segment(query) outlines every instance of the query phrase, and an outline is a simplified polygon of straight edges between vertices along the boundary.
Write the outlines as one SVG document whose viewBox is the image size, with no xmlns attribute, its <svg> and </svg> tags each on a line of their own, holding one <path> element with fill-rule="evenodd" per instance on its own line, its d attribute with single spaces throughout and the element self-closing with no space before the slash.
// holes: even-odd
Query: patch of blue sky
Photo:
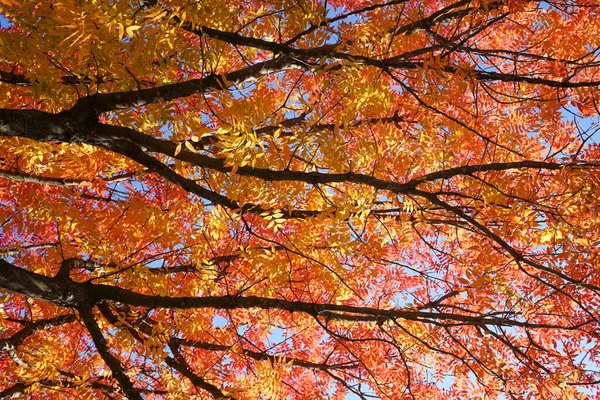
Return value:
<svg viewBox="0 0 600 400">
<path fill-rule="evenodd" d="M 562 113 L 564 120 L 573 122 L 578 132 L 577 133 L 581 140 L 586 142 L 588 145 L 593 143 L 596 144 L 600 143 L 600 115 L 596 114 L 592 116 L 583 117 L 577 108 L 578 107 L 568 104 L 562 106 Z"/>
<path fill-rule="evenodd" d="M 573 361 L 573 365 L 578 367 L 591 373 L 600 373 L 600 363 L 596 360 L 592 360 L 592 354 L 594 351 L 594 349 L 598 347 L 598 342 L 590 338 L 588 342 L 580 343 L 580 345 L 583 345 L 583 351 L 579 354 L 574 357 Z"/>
<path fill-rule="evenodd" d="M 351 381 L 346 383 L 362 395 L 360 397 L 357 393 L 350 392 L 345 396 L 345 400 L 361 400 L 368 399 L 375 400 L 380 399 L 376 392 L 369 387 L 363 383 L 353 384 Z"/>
<path fill-rule="evenodd" d="M 129 198 L 130 194 L 128 190 L 122 182 L 111 182 L 107 185 L 107 189 L 110 193 L 111 199 L 119 201 L 125 200 Z M 134 186 L 142 184 L 137 180 L 132 177 L 128 179 Z"/>
<path fill-rule="evenodd" d="M 0 14 L 0 29 L 4 29 L 13 26 L 13 23 L 7 18 L 4 15 Z"/>
<path fill-rule="evenodd" d="M 250 325 L 248 324 L 240 323 L 242 324 L 238 324 L 236 330 L 239 336 L 244 336 L 249 329 L 250 329 Z"/>
<path fill-rule="evenodd" d="M 547 10 L 553 7 L 549 2 L 544 1 L 540 1 L 538 4 L 539 7 L 544 10 Z"/>
<path fill-rule="evenodd" d="M 282 343 L 286 340 L 286 331 L 287 330 L 276 327 L 273 327 L 269 328 L 270 333 L 268 334 L 267 339 L 269 345 L 274 347 L 277 346 Z"/>
<path fill-rule="evenodd" d="M 234 99 L 243 99 L 252 97 L 253 92 L 256 88 L 255 80 L 251 79 L 250 80 L 244 81 L 237 84 L 228 88 L 228 90 L 232 95 Z"/>
<path fill-rule="evenodd" d="M 162 259 L 157 259 L 144 263 L 144 265 L 145 267 L 151 269 L 157 269 L 162 268 L 166 265 L 164 265 L 164 260 Z"/>
<path fill-rule="evenodd" d="M 326 8 L 326 18 L 330 19 L 352 12 L 351 10 L 347 10 L 341 7 L 334 7 L 328 4 Z M 346 17 L 335 22 L 330 26 L 334 27 L 338 25 L 342 22 L 350 23 L 354 23 L 359 21 L 361 17 L 360 14 L 354 14 Z"/>
<path fill-rule="evenodd" d="M 229 323 L 229 320 L 226 318 L 218 315 L 214 315 L 212 319 L 212 324 L 214 328 L 218 328 L 217 329 L 226 327 Z"/>
</svg>

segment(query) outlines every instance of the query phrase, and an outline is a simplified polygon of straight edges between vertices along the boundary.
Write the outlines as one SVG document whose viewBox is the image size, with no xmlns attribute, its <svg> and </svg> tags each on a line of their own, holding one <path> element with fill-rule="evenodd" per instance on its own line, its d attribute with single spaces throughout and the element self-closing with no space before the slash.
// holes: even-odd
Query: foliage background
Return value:
<svg viewBox="0 0 600 400">
<path fill-rule="evenodd" d="M 243 1 L 37 1 L 0 0 L 0 12 L 9 23 L 0 27 L 0 251 L 1 314 L 0 397 L 63 398 L 333 398 L 594 398 L 598 383 L 598 245 L 600 241 L 598 156 L 599 8 L 594 1 L 309 1 L 305 0 Z"/>
</svg>

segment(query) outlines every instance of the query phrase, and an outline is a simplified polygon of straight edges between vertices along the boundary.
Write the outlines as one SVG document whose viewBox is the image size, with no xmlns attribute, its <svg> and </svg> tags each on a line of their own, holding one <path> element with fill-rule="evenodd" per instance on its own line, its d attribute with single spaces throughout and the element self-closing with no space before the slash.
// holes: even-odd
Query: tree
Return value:
<svg viewBox="0 0 600 400">
<path fill-rule="evenodd" d="M 0 280 L 2 311 L 0 321 L 0 398 L 163 398 L 292 399 L 589 398 L 599 393 L 600 235 L 600 149 L 596 141 L 600 76 L 600 9 L 594 1 L 394 0 L 386 1 L 299 0 L 198 2 L 189 0 L 95 1 L 0 0 L 0 88 Z"/>
</svg>

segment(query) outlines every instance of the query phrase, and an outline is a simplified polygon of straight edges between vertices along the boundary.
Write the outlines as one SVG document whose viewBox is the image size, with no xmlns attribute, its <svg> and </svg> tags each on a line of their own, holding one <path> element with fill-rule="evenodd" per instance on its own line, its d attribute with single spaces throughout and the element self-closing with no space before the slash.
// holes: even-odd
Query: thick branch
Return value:
<svg viewBox="0 0 600 400">
<path fill-rule="evenodd" d="M 80 135 L 89 135 L 89 131 L 95 122 L 97 118 L 88 113 L 80 113 L 64 112 L 57 114 L 53 114 L 35 110 L 24 110 L 0 109 L 0 136 L 8 136 L 23 137 L 42 142 L 56 141 L 71 142 L 75 142 L 80 141 Z"/>
<path fill-rule="evenodd" d="M 33 273 L 24 269 L 15 266 L 0 258 L 0 288 L 29 297 L 35 298 L 51 302 L 60 306 L 71 307 L 85 305 L 87 301 L 85 295 L 85 288 L 79 284 L 66 279 L 53 278 Z"/>
<path fill-rule="evenodd" d="M 114 378 L 118 381 L 126 395 L 131 399 L 142 400 L 141 394 L 140 394 L 124 371 L 119 360 L 112 355 L 102 333 L 95 320 L 91 309 L 80 309 L 79 312 L 81 318 L 90 334 L 93 342 L 99 353 L 111 371 Z"/>
<path fill-rule="evenodd" d="M 80 382 L 84 381 L 84 377 L 73 375 L 75 374 L 66 374 L 70 380 L 54 380 L 44 379 L 37 381 L 17 382 L 0 392 L 0 400 L 20 398 L 25 398 L 23 392 L 28 388 L 34 385 L 38 385 L 52 389 L 53 388 L 57 388 L 80 389 L 82 386 Z M 97 381 L 93 381 L 94 377 L 85 382 L 86 386 L 102 391 L 104 394 L 109 395 L 114 394 L 115 388 Z M 160 395 L 164 395 L 168 394 L 166 390 L 144 389 L 140 389 L 141 392 Z M 54 389 L 52 393 L 57 391 Z M 63 370 L 61 373 L 65 374 Z"/>
<path fill-rule="evenodd" d="M 239 175 L 252 177 L 270 181 L 297 181 L 312 184 L 319 184 L 341 182 L 364 184 L 380 189 L 389 190 L 399 193 L 407 193 L 411 186 L 376 178 L 372 176 L 349 172 L 345 173 L 332 173 L 310 172 L 287 170 L 280 171 L 264 168 L 251 167 L 246 165 L 238 168 L 236 172 Z M 153 152 L 157 152 L 203 168 L 207 168 L 226 173 L 231 172 L 233 168 L 225 165 L 225 160 L 213 158 L 205 155 L 192 152 L 184 149 L 175 155 L 178 145 L 170 141 L 157 139 L 129 128 L 99 124 L 96 129 L 100 132 L 105 131 L 107 136 L 123 138 L 142 146 Z M 148 159 L 141 162 L 135 158 L 143 159 L 142 154 L 135 154 L 125 149 L 119 149 L 113 145 L 111 149 L 127 156 L 150 168 Z"/>
<path fill-rule="evenodd" d="M 574 285 L 591 290 L 597 294 L 600 294 L 600 287 L 571 277 L 557 269 L 548 267 L 531 260 L 526 257 L 499 236 L 493 232 L 487 227 L 457 207 L 450 205 L 442 200 L 438 199 L 437 195 L 426 192 L 419 191 L 415 191 L 416 194 L 428 200 L 432 203 L 445 209 L 466 221 L 474 227 L 485 236 L 496 243 L 510 255 L 515 261 L 524 263 L 540 271 L 543 271 L 559 278 Z"/>
<path fill-rule="evenodd" d="M 288 170 L 276 170 L 247 166 L 238 167 L 236 174 L 271 181 L 297 181 L 315 185 L 329 183 L 351 183 L 367 185 L 377 189 L 387 190 L 400 194 L 408 194 L 422 182 L 449 178 L 460 175 L 470 175 L 477 172 L 494 171 L 500 171 L 523 168 L 556 170 L 568 167 L 596 167 L 600 165 L 593 163 L 560 163 L 530 160 L 512 162 L 481 164 L 457 167 L 431 173 L 404 183 L 399 183 L 353 172 L 341 173 L 308 172 Z M 160 153 L 192 164 L 199 167 L 211 169 L 225 173 L 231 172 L 232 167 L 226 166 L 224 160 L 210 157 L 183 149 L 176 155 L 177 144 L 166 140 L 157 139 L 129 128 L 99 124 L 99 129 L 106 130 L 109 136 L 116 137 L 118 136 L 140 145 L 151 151 Z M 151 168 L 148 160 L 144 161 L 148 156 L 139 155 L 139 160 L 125 151 L 121 151 L 121 153 L 160 173 L 165 178 L 175 183 L 175 173 L 171 170 L 160 172 L 156 168 Z"/>
<path fill-rule="evenodd" d="M 242 35 L 232 32 L 223 31 L 205 26 L 198 26 L 189 22 L 182 21 L 177 16 L 174 20 L 178 22 L 182 28 L 201 37 L 205 36 L 237 46 L 244 46 L 269 51 L 273 53 L 304 59 L 318 59 L 324 57 L 331 59 L 344 60 L 356 63 L 372 66 L 386 70 L 393 69 L 403 69 L 412 70 L 423 67 L 423 63 L 419 61 L 403 61 L 396 56 L 385 59 L 381 59 L 335 51 L 336 45 L 327 45 L 319 47 L 304 49 L 290 47 L 288 43 L 279 43 Z M 600 81 L 585 81 L 573 82 L 566 80 L 560 81 L 524 75 L 475 70 L 470 73 L 474 79 L 484 81 L 521 82 L 559 88 L 596 87 L 600 85 Z M 470 0 L 461 0 L 432 14 L 428 17 L 397 28 L 392 34 L 411 34 L 417 31 L 430 28 L 435 24 L 449 20 L 461 18 L 476 10 L 472 8 L 456 9 L 471 3 Z M 442 71 L 454 74 L 460 69 L 452 66 L 445 66 Z M 487 3 L 487 10 L 501 6 L 503 1 Z"/>
<path fill-rule="evenodd" d="M 24 137 L 40 141 L 84 142 L 91 145 L 101 146 L 130 158 L 188 191 L 204 198 L 232 209 L 241 208 L 237 203 L 219 194 L 202 187 L 194 181 L 177 174 L 165 165 L 142 151 L 142 147 L 192 164 L 199 167 L 211 169 L 225 173 L 231 172 L 232 167 L 226 166 L 224 160 L 193 152 L 183 149 L 175 156 L 178 145 L 170 141 L 158 139 L 129 128 L 102 124 L 96 124 L 94 129 L 90 131 L 89 127 L 76 125 L 71 118 L 65 117 L 66 113 L 58 114 L 50 114 L 37 111 L 25 111 L 0 109 L 0 134 Z M 421 182 L 448 178 L 458 175 L 469 175 L 478 171 L 504 170 L 521 168 L 556 169 L 572 166 L 596 166 L 595 164 L 559 163 L 526 160 L 517 162 L 497 163 L 458 167 L 432 173 L 405 183 L 398 183 L 358 173 L 331 173 L 278 170 L 248 166 L 242 166 L 237 169 L 237 174 L 269 181 L 297 181 L 315 185 L 340 182 L 361 184 L 406 195 Z"/>
<path fill-rule="evenodd" d="M 7 72 L 0 70 L 0 82 L 16 85 L 25 86 L 31 85 L 31 81 L 24 75 L 11 72 Z"/>
<path fill-rule="evenodd" d="M 231 173 L 232 167 L 226 166 L 224 160 L 193 152 L 183 149 L 176 155 L 178 145 L 170 141 L 158 139 L 129 128 L 102 124 L 96 124 L 94 129 L 90 131 L 84 124 L 78 125 L 76 119 L 73 123 L 73 109 L 67 113 L 51 114 L 35 111 L 0 110 L 0 132 L 12 136 L 20 136 L 42 141 L 84 142 L 93 145 L 100 146 L 123 155 L 137 162 L 187 191 L 229 209 L 262 214 L 266 209 L 254 204 L 240 204 L 225 196 L 205 188 L 193 180 L 180 175 L 158 160 L 145 152 L 143 148 L 187 162 L 199 167 L 211 169 L 225 173 Z M 332 183 L 352 183 L 365 185 L 399 194 L 418 194 L 415 190 L 420 183 L 462 175 L 471 175 L 477 172 L 528 168 L 557 170 L 566 167 L 596 167 L 596 164 L 569 163 L 562 164 L 542 161 L 525 160 L 516 162 L 484 164 L 458 167 L 431 173 L 404 183 L 400 183 L 352 172 L 339 173 L 308 172 L 288 170 L 276 170 L 247 166 L 242 166 L 237 169 L 237 174 L 269 181 L 296 181 L 314 185 Z M 320 214 L 317 210 L 292 210 L 287 217 L 304 218 Z M 44 125 L 34 122 L 39 117 Z"/>
<path fill-rule="evenodd" d="M 39 320 L 30 323 L 7 339 L 0 339 L 0 350 L 8 350 L 15 349 L 25 340 L 39 330 L 43 330 L 55 326 L 63 325 L 69 323 L 74 322 L 76 318 L 75 314 L 70 314 L 66 315 L 62 315 L 57 317 Z"/>
<path fill-rule="evenodd" d="M 17 182 L 33 183 L 37 184 L 61 187 L 76 187 L 87 181 L 83 179 L 65 178 L 46 176 L 28 173 L 21 171 L 14 171 L 0 170 L 0 179 L 5 179 Z M 117 182 L 127 180 L 136 174 L 134 173 L 126 173 L 112 177 L 106 177 L 102 178 L 102 182 Z"/>
<path fill-rule="evenodd" d="M 0 170 L 0 178 L 9 180 L 17 182 L 21 182 L 41 184 L 62 187 L 77 186 L 83 182 L 83 180 L 79 180 L 66 178 L 60 178 L 48 177 L 30 174 L 19 172 Z"/>
<path fill-rule="evenodd" d="M 471 3 L 471 0 L 461 0 L 437 11 L 426 17 L 401 26 L 395 29 L 392 33 L 394 35 L 399 35 L 403 34 L 408 35 L 430 28 L 435 24 L 463 17 L 478 9 L 471 7 L 455 10 Z M 487 4 L 488 9 L 492 9 L 497 7 L 503 3 L 501 2 L 491 2 Z"/>
<path fill-rule="evenodd" d="M 574 330 L 578 326 L 561 326 L 553 324 L 535 323 L 503 317 L 480 315 L 468 315 L 443 312 L 431 312 L 395 309 L 382 309 L 336 304 L 326 304 L 251 296 L 238 296 L 176 297 L 146 295 L 113 286 L 92 284 L 88 282 L 78 283 L 63 279 L 46 277 L 21 269 L 0 258 L 0 289 L 6 290 L 49 301 L 62 306 L 85 308 L 105 300 L 113 301 L 141 307 L 156 308 L 190 309 L 194 308 L 235 309 L 250 309 L 254 308 L 304 313 L 316 317 L 322 316 L 327 318 L 348 321 L 380 322 L 387 320 L 401 319 L 429 323 L 444 323 L 472 325 L 476 326 L 487 325 Z"/>
<path fill-rule="evenodd" d="M 81 78 L 75 75 L 66 75 L 61 77 L 61 80 L 64 85 L 68 85 L 72 86 L 80 84 L 90 85 L 91 84 L 102 84 L 110 81 L 111 79 L 103 76 L 99 76 L 94 79 L 87 77 Z M 32 81 L 23 74 L 19 74 L 12 72 L 7 72 L 0 70 L 0 82 L 21 86 L 28 86 L 32 85 Z M 35 82 L 38 83 L 37 79 Z"/>
<path fill-rule="evenodd" d="M 226 352 L 231 351 L 234 346 L 206 342 L 194 339 L 188 339 L 177 337 L 170 337 L 168 342 L 178 348 L 181 346 L 197 348 L 212 351 L 222 351 Z M 292 365 L 305 368 L 321 370 L 337 370 L 354 368 L 356 364 L 342 364 L 332 365 L 325 362 L 321 363 L 316 363 L 292 357 L 285 356 L 285 363 L 291 362 Z M 106 303 L 99 303 L 98 308 L 102 314 L 111 324 L 125 326 L 135 339 L 143 344 L 143 340 L 137 331 L 112 312 Z M 239 349 L 243 355 L 256 360 L 276 362 L 281 357 L 263 352 L 254 351 L 241 347 Z M 149 337 L 153 334 L 153 326 L 149 320 L 138 318 L 134 326 Z M 130 316 L 130 308 L 124 305 L 118 309 L 125 312 Z"/>
<path fill-rule="evenodd" d="M 22 251 L 45 249 L 51 247 L 56 247 L 61 243 L 57 242 L 51 243 L 44 243 L 24 245 L 15 245 L 17 246 L 1 249 L 0 250 L 0 254 L 9 254 L 16 253 Z"/>
<path fill-rule="evenodd" d="M 223 195 L 205 188 L 194 181 L 180 175 L 158 160 L 142 151 L 141 147 L 136 144 L 129 142 L 122 142 L 117 145 L 111 145 L 110 149 L 131 159 L 146 167 L 150 171 L 155 172 L 168 181 L 182 188 L 188 192 L 199 196 L 214 203 L 233 210 L 238 210 L 258 214 L 268 211 L 268 210 L 258 205 L 246 203 L 241 204 Z M 292 210 L 287 214 L 292 218 L 305 218 L 319 214 L 319 211 L 303 210 Z M 169 146 L 174 143 L 165 141 Z M 201 156 L 211 160 L 215 160 L 205 156 Z"/>
<path fill-rule="evenodd" d="M 191 370 L 183 358 L 178 352 L 175 346 L 170 346 L 176 358 L 170 357 L 165 358 L 165 363 L 172 368 L 178 371 L 192 382 L 196 386 L 208 392 L 217 400 L 234 400 L 234 397 L 226 395 L 217 387 L 196 374 L 193 370 Z"/>
<path fill-rule="evenodd" d="M 199 387 L 208 392 L 217 399 L 234 399 L 222 393 L 219 388 L 211 384 L 191 370 L 188 365 L 178 351 L 178 345 L 170 340 L 169 344 L 171 351 L 174 354 L 175 358 L 169 356 L 164 359 L 165 363 L 172 368 L 178 371 L 192 382 L 195 386 Z M 98 308 L 102 314 L 111 324 L 124 326 L 137 342 L 144 346 L 144 340 L 140 333 L 131 327 L 127 322 L 117 317 L 110 309 L 106 303 L 99 303 Z M 152 328 L 147 325 L 142 325 L 148 329 L 143 329 L 148 336 L 152 335 Z"/>
<path fill-rule="evenodd" d="M 495 171 L 504 171 L 514 169 L 520 169 L 524 168 L 533 169 L 538 169 L 557 170 L 569 167 L 599 167 L 600 164 L 590 163 L 559 163 L 543 161 L 523 160 L 523 161 L 469 165 L 433 172 L 414 179 L 407 183 L 414 182 L 421 182 L 432 181 L 440 179 L 447 179 L 461 175 L 471 175 L 478 172 Z"/>
<path fill-rule="evenodd" d="M 191 80 L 142 90 L 101 94 L 93 95 L 80 99 L 74 109 L 92 109 L 98 114 L 110 111 L 124 109 L 156 103 L 170 101 L 178 98 L 187 97 L 195 94 L 204 93 L 210 90 L 220 90 L 247 80 L 251 78 L 257 78 L 264 75 L 294 67 L 303 66 L 291 58 L 280 57 L 258 63 L 239 70 L 221 75 L 211 75 L 204 78 Z"/>
</svg>

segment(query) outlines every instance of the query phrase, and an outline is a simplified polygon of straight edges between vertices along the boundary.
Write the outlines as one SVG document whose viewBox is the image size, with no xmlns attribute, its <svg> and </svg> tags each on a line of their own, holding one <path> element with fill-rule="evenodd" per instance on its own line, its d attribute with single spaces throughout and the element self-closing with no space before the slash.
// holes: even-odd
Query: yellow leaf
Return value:
<svg viewBox="0 0 600 400">
<path fill-rule="evenodd" d="M 125 33 L 124 27 L 120 22 L 118 25 L 118 36 L 119 40 L 122 40 L 124 36 L 124 31 Z"/>
<path fill-rule="evenodd" d="M 185 147 L 190 151 L 195 153 L 196 151 L 194 147 L 191 143 L 192 142 L 187 141 L 183 142 L 185 143 Z"/>
<path fill-rule="evenodd" d="M 584 246 L 590 246 L 590 243 L 588 239 L 584 238 L 575 238 L 574 241 L 575 242 L 580 244 Z"/>
<path fill-rule="evenodd" d="M 547 231 L 547 232 L 540 236 L 540 241 L 541 243 L 545 243 L 551 241 L 554 237 L 554 232 L 550 231 Z"/>
<path fill-rule="evenodd" d="M 180 144 L 182 143 L 178 144 L 175 150 L 174 155 L 175 156 L 176 156 L 181 152 L 182 148 L 182 144 Z"/>
<path fill-rule="evenodd" d="M 126 33 L 127 31 L 128 36 L 133 36 L 133 33 L 134 31 L 139 29 L 141 27 L 138 25 L 132 25 L 126 28 Z"/>
<path fill-rule="evenodd" d="M 156 21 L 168 13 L 161 8 L 159 7 L 158 6 L 154 12 L 151 12 L 145 17 L 150 18 L 154 21 Z"/>
</svg>

